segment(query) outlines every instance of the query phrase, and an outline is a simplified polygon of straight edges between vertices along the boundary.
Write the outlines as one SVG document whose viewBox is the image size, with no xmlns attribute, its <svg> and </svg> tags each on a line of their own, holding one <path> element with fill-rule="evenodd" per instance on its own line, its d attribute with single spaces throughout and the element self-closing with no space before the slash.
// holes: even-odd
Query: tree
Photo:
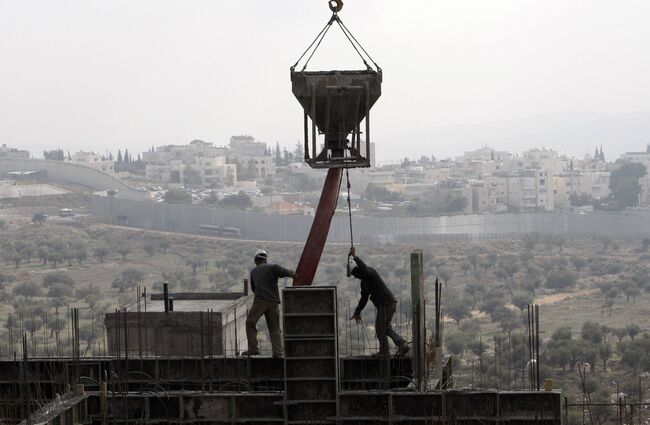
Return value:
<svg viewBox="0 0 650 425">
<path fill-rule="evenodd" d="M 153 256 L 156 252 L 157 251 L 156 246 L 151 240 L 143 245 L 143 249 L 149 257 L 150 262 Z"/>
<path fill-rule="evenodd" d="M 120 273 L 120 275 L 113 280 L 112 287 L 118 289 L 119 293 L 124 293 L 128 289 L 132 289 L 144 281 L 144 274 L 142 271 L 132 268 L 127 268 Z"/>
<path fill-rule="evenodd" d="M 64 153 L 62 149 L 55 149 L 57 150 L 43 151 L 43 155 L 44 159 L 51 160 L 60 161 L 64 161 L 65 157 Z"/>
<path fill-rule="evenodd" d="M 626 302 L 629 302 L 631 297 L 633 302 L 636 302 L 636 298 L 640 295 L 640 290 L 636 283 L 632 281 L 625 281 L 620 284 L 621 290 L 626 297 Z"/>
<path fill-rule="evenodd" d="M 563 372 L 567 371 L 566 370 L 566 366 L 570 364 L 571 360 L 571 353 L 567 347 L 561 346 L 556 346 L 550 349 L 548 354 L 550 363 L 554 365 L 562 368 Z"/>
<path fill-rule="evenodd" d="M 523 312 L 524 309 L 529 305 L 533 303 L 533 297 L 529 293 L 519 292 L 520 293 L 515 293 L 512 298 L 512 303 Z"/>
<path fill-rule="evenodd" d="M 74 257 L 80 265 L 87 259 L 88 255 L 86 247 L 84 243 L 80 242 L 73 247 L 72 253 Z"/>
<path fill-rule="evenodd" d="M 183 278 L 181 282 L 181 286 L 185 289 L 190 292 L 195 292 L 200 286 L 200 280 L 194 276 L 190 276 L 192 277 Z"/>
<path fill-rule="evenodd" d="M 571 271 L 551 271 L 546 278 L 546 288 L 552 289 L 560 291 L 571 288 L 575 285 L 577 279 L 577 275 Z"/>
<path fill-rule="evenodd" d="M 540 237 L 539 233 L 535 232 L 536 233 L 532 233 L 524 235 L 523 241 L 525 246 L 527 250 L 533 250 L 536 245 L 540 242 Z"/>
<path fill-rule="evenodd" d="M 196 276 L 197 272 L 197 269 L 207 263 L 206 259 L 200 256 L 196 255 L 191 257 L 186 260 L 186 264 L 190 266 L 192 269 L 192 276 Z"/>
<path fill-rule="evenodd" d="M 561 326 L 555 330 L 551 337 L 551 340 L 555 342 L 563 342 L 568 341 L 572 339 L 572 331 L 570 327 L 568 326 Z"/>
<path fill-rule="evenodd" d="M 641 330 L 639 326 L 636 324 L 631 324 L 627 326 L 626 325 L 626 330 L 628 335 L 629 335 L 632 340 L 639 334 Z"/>
<path fill-rule="evenodd" d="M 15 296 L 23 296 L 27 298 L 36 297 L 42 295 L 42 289 L 39 285 L 34 282 L 29 281 L 22 284 L 16 285 L 13 292 Z"/>
<path fill-rule="evenodd" d="M 497 267 L 508 277 L 512 280 L 514 276 L 519 270 L 521 266 L 517 257 L 513 256 L 508 256 L 501 258 L 498 262 Z"/>
<path fill-rule="evenodd" d="M 2 290 L 7 283 L 11 283 L 15 280 L 15 276 L 10 274 L 7 274 L 0 272 L 0 290 Z"/>
<path fill-rule="evenodd" d="M 170 246 L 171 245 L 169 240 L 166 238 L 162 238 L 159 243 L 159 247 L 163 254 L 166 254 Z"/>
<path fill-rule="evenodd" d="M 253 203 L 250 197 L 244 191 L 239 191 L 237 194 L 224 197 L 221 201 L 221 205 L 228 207 L 234 207 L 240 209 L 246 209 L 252 207 Z"/>
<path fill-rule="evenodd" d="M 168 203 L 175 204 L 192 204 L 192 195 L 188 192 L 182 189 L 169 189 L 164 196 L 164 201 Z"/>
<path fill-rule="evenodd" d="M 304 157 L 304 146 L 301 142 L 297 142 L 294 149 L 293 153 L 295 158 L 298 160 L 302 160 Z"/>
<path fill-rule="evenodd" d="M 126 243 L 120 245 L 116 248 L 116 252 L 122 256 L 122 261 L 125 262 L 129 253 L 131 253 L 131 247 Z"/>
<path fill-rule="evenodd" d="M 462 356 L 468 345 L 469 341 L 466 335 L 462 333 L 455 333 L 450 335 L 445 338 L 445 344 L 447 348 L 451 353 L 462 357 Z"/>
<path fill-rule="evenodd" d="M 606 370 L 607 368 L 607 363 L 611 357 L 613 353 L 610 344 L 604 343 L 599 346 L 599 356 L 603 363 L 603 369 Z"/>
<path fill-rule="evenodd" d="M 583 192 L 579 193 L 573 193 L 569 196 L 569 200 L 571 204 L 571 206 L 575 207 L 579 207 L 584 206 L 593 205 L 593 197 L 588 193 Z"/>
<path fill-rule="evenodd" d="M 104 263 L 105 257 L 109 255 L 109 248 L 104 245 L 100 245 L 96 247 L 95 247 L 93 251 L 93 256 L 98 259 L 100 263 Z"/>
<path fill-rule="evenodd" d="M 373 183 L 370 183 L 366 188 L 365 193 L 365 197 L 373 201 L 378 202 L 396 202 L 402 199 L 400 194 L 396 192 L 391 191 L 383 187 Z"/>
<path fill-rule="evenodd" d="M 650 238 L 644 238 L 641 243 L 642 244 L 642 248 L 641 248 L 643 252 L 647 252 L 647 251 L 650 246 Z"/>
<path fill-rule="evenodd" d="M 613 328 L 612 330 L 612 334 L 618 339 L 619 343 L 622 342 L 623 338 L 629 334 L 625 328 Z"/>
<path fill-rule="evenodd" d="M 75 286 L 75 282 L 71 275 L 65 272 L 50 272 L 43 276 L 43 285 L 48 288 L 56 284 L 62 284 L 67 286 L 71 288 Z"/>
<path fill-rule="evenodd" d="M 570 261 L 576 270 L 576 271 L 580 272 L 581 271 L 586 267 L 587 263 L 586 259 L 582 257 L 578 256 L 573 256 Z"/>
<path fill-rule="evenodd" d="M 641 187 L 639 183 L 639 179 L 646 175 L 647 170 L 644 164 L 633 162 L 627 162 L 619 168 L 611 172 L 609 186 L 612 193 L 612 197 L 616 202 L 619 209 L 638 205 L 638 198 L 641 193 Z"/>
<path fill-rule="evenodd" d="M 611 237 L 602 235 L 604 236 L 602 236 L 598 237 L 598 241 L 602 244 L 603 247 L 602 254 L 604 254 L 612 243 L 613 241 Z"/>
<path fill-rule="evenodd" d="M 483 301 L 479 306 L 480 311 L 484 312 L 491 315 L 499 309 L 505 308 L 505 297 L 502 291 L 493 289 L 485 295 Z"/>
<path fill-rule="evenodd" d="M 47 218 L 47 215 L 41 212 L 38 212 L 34 214 L 32 218 L 32 222 L 35 224 L 42 225 L 44 224 Z"/>
<path fill-rule="evenodd" d="M 591 343 L 597 345 L 601 343 L 603 339 L 602 330 L 599 324 L 591 321 L 585 321 L 583 324 L 581 333 L 582 339 Z"/>
<path fill-rule="evenodd" d="M 502 330 L 510 336 L 512 331 L 522 326 L 522 322 L 520 316 L 514 311 L 508 308 L 505 308 L 500 311 L 499 316 L 499 324 Z"/>
<path fill-rule="evenodd" d="M 438 274 L 440 278 L 444 283 L 445 287 L 447 287 L 452 278 L 452 273 L 450 269 L 442 267 L 441 266 L 438 270 Z"/>
<path fill-rule="evenodd" d="M 52 298 L 61 299 L 67 299 L 72 297 L 74 293 L 72 287 L 63 283 L 58 282 L 51 285 L 48 290 L 48 296 Z"/>
<path fill-rule="evenodd" d="M 475 281 L 473 281 L 464 286 L 464 290 L 472 299 L 471 309 L 475 308 L 479 298 L 485 291 L 485 286 Z"/>
<path fill-rule="evenodd" d="M 447 193 L 444 199 L 442 204 L 439 208 L 439 212 L 447 214 L 451 214 L 463 211 L 467 207 L 468 201 L 466 197 L 459 193 Z"/>
<path fill-rule="evenodd" d="M 461 321 L 466 318 L 470 316 L 471 312 L 470 304 L 465 300 L 458 297 L 452 297 L 447 300 L 446 307 L 446 313 L 455 321 L 457 325 L 460 325 Z"/>
</svg>

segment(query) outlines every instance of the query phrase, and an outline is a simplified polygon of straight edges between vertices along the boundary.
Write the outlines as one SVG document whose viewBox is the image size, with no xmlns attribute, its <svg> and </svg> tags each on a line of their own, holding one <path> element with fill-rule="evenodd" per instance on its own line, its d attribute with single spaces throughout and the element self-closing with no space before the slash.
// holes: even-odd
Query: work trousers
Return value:
<svg viewBox="0 0 650 425">
<path fill-rule="evenodd" d="M 392 329 L 392 319 L 395 313 L 397 302 L 391 302 L 385 305 L 377 307 L 375 329 L 380 348 L 378 353 L 385 354 L 389 353 L 387 336 L 388 338 L 389 336 L 396 346 L 401 347 L 407 342 L 397 333 Z"/>
<path fill-rule="evenodd" d="M 250 353 L 260 353 L 259 344 L 257 338 L 257 330 L 256 325 L 260 318 L 264 315 L 270 334 L 273 357 L 283 357 L 282 337 L 280 327 L 279 303 L 264 300 L 254 299 L 253 303 L 248 312 L 246 323 L 246 331 L 248 343 L 248 349 Z"/>
</svg>

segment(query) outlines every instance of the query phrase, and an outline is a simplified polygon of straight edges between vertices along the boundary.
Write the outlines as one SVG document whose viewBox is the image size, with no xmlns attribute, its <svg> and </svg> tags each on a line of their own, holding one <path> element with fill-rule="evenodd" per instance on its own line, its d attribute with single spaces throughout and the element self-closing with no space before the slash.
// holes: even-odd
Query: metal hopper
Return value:
<svg viewBox="0 0 650 425">
<path fill-rule="evenodd" d="M 370 133 L 370 110 L 381 95 L 382 72 L 373 70 L 362 71 L 315 71 L 291 72 L 292 91 L 302 106 L 305 114 L 305 161 L 314 168 L 365 167 L 370 166 L 370 144 L 366 143 L 361 147 L 361 123 L 365 118 L 365 137 L 368 143 Z M 318 151 L 316 130 L 325 138 L 322 150 Z M 311 119 L 311 147 L 309 140 L 309 124 L 307 118 Z"/>
<path fill-rule="evenodd" d="M 339 1 L 331 1 L 330 5 L 333 15 L 320 33 L 296 63 L 291 68 L 292 91 L 304 109 L 305 160 L 312 168 L 346 168 L 370 166 L 370 110 L 381 95 L 382 71 L 344 25 L 338 15 L 343 3 Z M 338 24 L 361 58 L 366 66 L 366 70 L 316 71 L 306 71 L 307 64 L 334 22 Z M 296 71 L 296 67 L 305 55 L 311 51 L 301 71 Z M 362 127 L 365 127 L 365 142 L 361 143 Z M 324 135 L 324 140 L 319 147 L 318 135 Z M 375 69 L 370 66 L 368 60 L 374 65 Z"/>
</svg>

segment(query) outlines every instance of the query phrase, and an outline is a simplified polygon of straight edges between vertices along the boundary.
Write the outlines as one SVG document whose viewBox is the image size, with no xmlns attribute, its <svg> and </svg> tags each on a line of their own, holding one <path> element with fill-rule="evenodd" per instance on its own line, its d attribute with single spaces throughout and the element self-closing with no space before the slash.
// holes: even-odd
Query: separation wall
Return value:
<svg viewBox="0 0 650 425">
<path fill-rule="evenodd" d="M 434 217 L 353 217 L 355 240 L 366 243 L 389 242 L 420 242 L 434 240 L 466 240 L 520 238 L 529 233 L 537 232 L 541 234 L 562 234 L 569 238 L 585 238 L 604 235 L 617 239 L 640 239 L 650 236 L 650 210 L 637 209 L 613 213 L 600 212 L 588 214 L 559 213 L 495 214 L 465 215 Z M 242 240 L 301 241 L 306 240 L 313 218 L 309 216 L 287 216 L 183 205 L 136 201 L 97 196 L 92 196 L 92 212 L 101 220 L 111 223 L 125 223 L 131 226 L 148 229 L 188 233 L 198 233 L 198 226 L 204 224 L 240 228 Z M 337 215 L 333 220 L 327 242 L 344 243 L 349 242 L 349 227 L 347 216 Z"/>
<path fill-rule="evenodd" d="M 112 189 L 117 191 L 117 196 L 121 198 L 139 200 L 143 200 L 148 196 L 146 192 L 137 191 L 119 179 L 98 169 L 79 164 L 69 162 L 38 159 L 8 159 L 4 158 L 0 160 L 0 175 L 14 171 L 37 170 L 44 170 L 48 180 L 51 180 L 83 185 L 99 191 Z"/>
</svg>

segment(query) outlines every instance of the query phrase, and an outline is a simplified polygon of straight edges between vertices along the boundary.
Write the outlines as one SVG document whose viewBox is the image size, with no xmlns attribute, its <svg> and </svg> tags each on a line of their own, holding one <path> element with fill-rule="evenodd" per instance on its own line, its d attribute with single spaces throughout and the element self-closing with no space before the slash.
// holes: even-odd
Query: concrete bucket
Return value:
<svg viewBox="0 0 650 425">
<path fill-rule="evenodd" d="M 302 106 L 305 114 L 306 161 L 315 168 L 362 167 L 370 166 L 369 157 L 369 144 L 365 142 L 362 148 L 360 138 L 362 120 L 366 120 L 366 140 L 369 140 L 369 112 L 381 94 L 382 72 L 373 70 L 361 71 L 291 71 L 292 91 Z M 323 149 L 317 153 L 316 141 L 317 137 L 316 128 L 325 138 Z M 312 120 L 312 147 L 307 142 L 309 132 L 306 116 Z"/>
</svg>

